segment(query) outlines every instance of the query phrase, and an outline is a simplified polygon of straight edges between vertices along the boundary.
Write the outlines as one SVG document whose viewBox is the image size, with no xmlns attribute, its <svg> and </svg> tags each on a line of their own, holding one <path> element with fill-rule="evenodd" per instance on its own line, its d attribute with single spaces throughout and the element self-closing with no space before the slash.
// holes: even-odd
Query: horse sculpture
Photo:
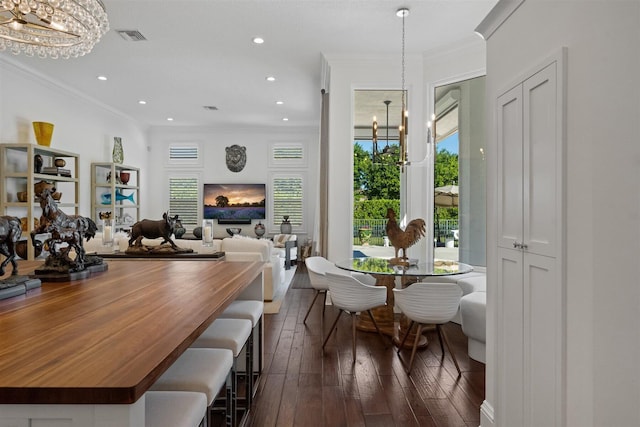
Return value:
<svg viewBox="0 0 640 427">
<path fill-rule="evenodd" d="M 5 268 L 8 263 L 11 262 L 13 268 L 12 275 L 18 275 L 18 266 L 15 259 L 16 255 L 16 242 L 20 239 L 22 231 L 20 220 L 19 218 L 10 216 L 0 216 L 0 254 L 4 255 L 5 259 L 0 266 L 0 276 L 5 275 Z"/>
<path fill-rule="evenodd" d="M 89 218 L 78 215 L 68 215 L 58 209 L 57 205 L 52 196 L 56 189 L 44 189 L 38 196 L 42 210 L 42 215 L 40 219 L 40 225 L 31 232 L 31 240 L 35 246 L 36 234 L 50 233 L 51 237 L 45 241 L 45 245 L 49 250 L 51 256 L 67 264 L 75 263 L 75 271 L 80 271 L 85 269 L 86 259 L 86 254 L 83 243 L 85 237 L 88 241 L 95 236 L 97 229 L 95 222 Z M 68 254 L 72 248 L 76 253 L 75 260 L 71 260 Z M 60 243 L 66 243 L 67 247 L 61 247 Z"/>
</svg>

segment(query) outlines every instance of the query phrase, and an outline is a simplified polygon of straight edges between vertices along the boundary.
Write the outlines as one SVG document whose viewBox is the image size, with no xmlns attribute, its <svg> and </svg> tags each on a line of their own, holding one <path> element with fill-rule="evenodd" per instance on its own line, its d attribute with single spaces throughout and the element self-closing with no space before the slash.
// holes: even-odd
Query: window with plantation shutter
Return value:
<svg viewBox="0 0 640 427">
<path fill-rule="evenodd" d="M 270 146 L 269 167 L 276 168 L 289 167 L 293 167 L 297 168 L 306 167 L 307 163 L 306 156 L 306 144 L 297 142 L 289 142 L 287 143 L 271 143 Z"/>
<path fill-rule="evenodd" d="M 304 213 L 304 178 L 302 174 L 273 174 L 271 178 L 272 206 L 272 225 L 274 229 L 278 228 L 282 221 L 284 216 L 288 215 L 293 228 L 299 230 L 303 227 Z"/>
<path fill-rule="evenodd" d="M 185 228 L 191 230 L 198 225 L 198 214 L 200 205 L 199 200 L 199 179 L 196 177 L 169 177 L 169 209 L 171 215 L 179 215 L 179 218 Z"/>
</svg>

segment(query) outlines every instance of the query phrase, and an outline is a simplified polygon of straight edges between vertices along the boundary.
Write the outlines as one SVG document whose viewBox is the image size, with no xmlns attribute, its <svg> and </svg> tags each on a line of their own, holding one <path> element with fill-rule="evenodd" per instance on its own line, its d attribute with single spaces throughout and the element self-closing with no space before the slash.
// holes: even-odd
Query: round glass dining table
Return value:
<svg viewBox="0 0 640 427">
<path fill-rule="evenodd" d="M 406 287 L 413 283 L 421 281 L 428 281 L 429 278 L 462 274 L 473 271 L 473 267 L 467 264 L 451 260 L 434 260 L 430 262 L 417 262 L 413 260 L 408 260 L 407 265 L 400 265 L 384 258 L 361 257 L 342 260 L 335 264 L 338 268 L 353 272 L 368 274 L 375 278 L 377 286 L 385 286 L 387 290 L 387 305 L 373 309 L 372 312 L 382 333 L 392 337 L 397 346 L 404 334 L 409 322 L 401 315 L 399 328 L 395 328 L 394 303 L 393 289 L 396 285 L 396 278 L 399 277 L 401 286 Z M 361 331 L 376 332 L 375 326 L 369 316 L 359 316 L 357 327 Z M 413 338 L 409 336 L 406 342 L 413 343 Z M 420 342 L 421 347 L 426 345 L 426 339 Z"/>
<path fill-rule="evenodd" d="M 376 276 L 385 275 L 396 277 L 397 276 L 421 277 L 438 276 L 443 276 L 467 273 L 474 270 L 470 265 L 451 260 L 435 260 L 431 262 L 414 262 L 410 260 L 408 266 L 391 263 L 389 259 L 368 257 L 360 257 L 358 258 L 352 258 L 337 262 L 336 266 L 345 270 L 369 274 Z"/>
</svg>

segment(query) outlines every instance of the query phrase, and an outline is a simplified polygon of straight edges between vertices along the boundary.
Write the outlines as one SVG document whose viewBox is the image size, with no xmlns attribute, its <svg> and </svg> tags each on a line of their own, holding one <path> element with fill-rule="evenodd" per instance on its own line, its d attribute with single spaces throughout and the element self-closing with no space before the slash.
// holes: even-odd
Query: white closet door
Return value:
<svg viewBox="0 0 640 427">
<path fill-rule="evenodd" d="M 525 253 L 523 265 L 524 281 L 524 372 L 524 397 L 526 412 L 524 426 L 545 426 L 552 427 L 561 425 L 562 398 L 561 389 L 563 371 L 562 350 L 562 304 L 563 298 L 559 273 L 560 269 L 555 258 Z"/>
<path fill-rule="evenodd" d="M 497 425 L 501 427 L 551 427 L 563 425 L 564 397 L 562 393 L 566 369 L 564 363 L 565 312 L 562 255 L 562 231 L 564 226 L 563 197 L 563 147 L 564 93 L 562 85 L 564 59 L 557 57 L 533 71 L 518 85 L 499 96 L 496 103 L 498 160 L 497 295 L 496 371 L 498 388 Z"/>
<path fill-rule="evenodd" d="M 522 85 L 519 85 L 500 96 L 497 100 L 497 109 L 498 167 L 498 246 L 506 248 L 514 248 L 514 243 L 522 243 L 523 235 L 523 217 L 522 213 L 523 205 L 523 194 L 522 190 L 523 182 L 522 172 L 523 164 L 523 147 L 522 140 L 523 136 L 522 105 Z"/>
<path fill-rule="evenodd" d="M 562 146 L 557 140 L 559 127 L 557 79 L 556 74 L 556 64 L 553 63 L 523 82 L 523 107 L 524 185 L 523 189 L 524 215 L 523 221 L 524 227 L 523 240 L 528 252 L 549 256 L 556 256 L 558 240 L 557 230 L 560 199 L 559 178 L 561 153 L 558 148 Z"/>
<path fill-rule="evenodd" d="M 495 409 L 498 413 L 498 420 L 502 420 L 501 426 L 524 426 L 524 333 L 524 297 L 523 274 L 523 255 L 521 250 L 517 249 L 498 248 L 498 257 L 497 286 L 498 294 L 496 309 L 498 313 L 498 329 L 497 333 L 498 349 L 496 364 L 498 391 L 500 405 Z"/>
</svg>

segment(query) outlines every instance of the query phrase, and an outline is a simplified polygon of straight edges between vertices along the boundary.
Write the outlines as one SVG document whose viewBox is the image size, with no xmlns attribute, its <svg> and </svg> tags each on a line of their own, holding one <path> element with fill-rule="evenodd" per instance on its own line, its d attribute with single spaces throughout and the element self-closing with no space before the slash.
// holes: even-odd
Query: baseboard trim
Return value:
<svg viewBox="0 0 640 427">
<path fill-rule="evenodd" d="M 480 407 L 480 411 L 481 427 L 495 427 L 494 410 L 492 406 L 489 402 L 485 400 Z"/>
</svg>

